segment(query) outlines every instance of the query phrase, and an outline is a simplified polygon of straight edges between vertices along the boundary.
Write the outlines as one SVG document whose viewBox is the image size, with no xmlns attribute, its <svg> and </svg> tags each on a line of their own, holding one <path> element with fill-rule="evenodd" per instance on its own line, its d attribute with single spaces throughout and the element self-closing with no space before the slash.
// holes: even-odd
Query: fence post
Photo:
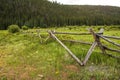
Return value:
<svg viewBox="0 0 120 80">
<path fill-rule="evenodd" d="M 60 44 L 61 44 L 62 47 L 70 54 L 73 59 L 77 61 L 78 64 L 82 66 L 83 65 L 82 61 L 77 58 L 72 52 L 69 48 L 66 48 L 68 47 L 64 45 L 53 33 L 54 32 L 49 31 L 48 32 L 52 38 L 53 38 Z"/>
<path fill-rule="evenodd" d="M 105 50 L 100 41 L 100 40 L 99 36 L 95 35 L 98 33 L 94 33 L 94 31 L 90 28 L 89 30 L 90 32 L 93 36 L 95 41 L 94 42 L 90 48 L 86 56 L 84 61 L 83 62 L 84 66 L 88 60 L 94 49 L 97 45 L 99 46 L 103 53 L 105 53 Z M 99 33 L 102 33 L 103 34 L 104 29 L 100 29 Z"/>
<path fill-rule="evenodd" d="M 91 28 L 90 31 L 94 37 L 94 38 L 97 43 L 97 44 L 100 48 L 102 52 L 102 53 L 106 53 L 105 49 L 100 41 L 100 37 L 96 34 L 94 32 Z M 98 32 L 103 33 L 104 31 L 104 29 L 100 29 L 100 31 Z M 101 33 L 101 35 L 102 35 L 102 34 Z"/>
</svg>

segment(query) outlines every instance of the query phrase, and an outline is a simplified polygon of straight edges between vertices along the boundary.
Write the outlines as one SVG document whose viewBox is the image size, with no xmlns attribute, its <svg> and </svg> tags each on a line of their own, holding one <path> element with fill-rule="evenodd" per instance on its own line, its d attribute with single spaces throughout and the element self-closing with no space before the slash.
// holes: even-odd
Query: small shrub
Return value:
<svg viewBox="0 0 120 80">
<path fill-rule="evenodd" d="M 20 31 L 20 29 L 18 25 L 12 25 L 8 26 L 8 31 L 11 33 L 15 33 Z"/>
<path fill-rule="evenodd" d="M 26 26 L 22 26 L 23 31 L 24 30 L 28 30 L 28 27 Z"/>
</svg>

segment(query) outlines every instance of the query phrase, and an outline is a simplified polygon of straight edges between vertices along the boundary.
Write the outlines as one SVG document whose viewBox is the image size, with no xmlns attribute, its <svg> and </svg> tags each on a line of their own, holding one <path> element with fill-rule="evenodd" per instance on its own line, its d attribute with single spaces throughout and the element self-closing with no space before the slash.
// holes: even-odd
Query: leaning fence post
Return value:
<svg viewBox="0 0 120 80">
<path fill-rule="evenodd" d="M 42 41 L 43 43 L 42 38 L 40 34 L 40 30 L 36 30 L 37 33 L 39 38 L 40 38 L 40 42 L 42 43 Z"/>
<path fill-rule="evenodd" d="M 97 44 L 100 48 L 102 52 L 102 53 L 106 53 L 104 48 L 101 42 L 100 41 L 100 37 L 95 33 L 94 32 L 91 28 L 90 31 L 94 37 L 94 38 L 97 43 Z M 104 29 L 100 29 L 100 31 L 98 32 L 103 33 L 104 31 Z M 101 33 L 101 35 L 102 35 L 102 34 Z"/>
<path fill-rule="evenodd" d="M 78 64 L 82 66 L 83 65 L 82 61 L 81 61 L 73 54 L 69 48 L 66 48 L 68 47 L 64 45 L 53 33 L 54 32 L 49 31 L 48 32 L 52 38 L 53 38 L 60 44 L 61 44 L 62 47 L 70 54 L 73 59 L 77 61 Z"/>
<path fill-rule="evenodd" d="M 99 46 L 103 53 L 105 53 L 105 50 L 100 41 L 99 35 L 98 37 L 96 34 L 97 33 L 93 33 L 95 32 L 91 29 L 89 29 L 90 33 L 93 35 L 94 39 L 95 40 L 87 53 L 87 54 L 84 61 L 83 62 L 84 66 L 85 65 L 93 51 L 97 44 Z M 99 33 L 102 33 L 103 34 L 104 29 L 100 29 Z"/>
<path fill-rule="evenodd" d="M 97 44 L 96 40 L 95 43 L 94 41 L 88 52 L 86 56 L 84 61 L 83 62 L 84 66 L 85 65 L 89 58 L 92 53 L 92 52 L 96 46 Z"/>
</svg>

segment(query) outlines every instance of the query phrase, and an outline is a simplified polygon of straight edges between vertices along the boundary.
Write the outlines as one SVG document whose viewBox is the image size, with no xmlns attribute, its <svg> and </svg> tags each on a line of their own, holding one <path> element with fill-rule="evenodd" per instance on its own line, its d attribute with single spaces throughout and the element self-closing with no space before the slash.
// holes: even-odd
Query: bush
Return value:
<svg viewBox="0 0 120 80">
<path fill-rule="evenodd" d="M 15 33 L 20 31 L 20 29 L 18 25 L 12 25 L 8 26 L 8 31 L 11 33 Z"/>
<path fill-rule="evenodd" d="M 28 27 L 26 26 L 22 26 L 23 31 L 24 30 L 28 30 Z"/>
</svg>

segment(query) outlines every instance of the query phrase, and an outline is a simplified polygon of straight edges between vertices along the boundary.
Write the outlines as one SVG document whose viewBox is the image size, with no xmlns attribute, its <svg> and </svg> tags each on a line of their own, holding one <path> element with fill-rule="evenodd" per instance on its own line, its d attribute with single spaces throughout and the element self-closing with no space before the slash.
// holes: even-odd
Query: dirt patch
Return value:
<svg viewBox="0 0 120 80">
<path fill-rule="evenodd" d="M 66 72 L 62 72 L 61 76 L 63 80 L 67 80 L 68 76 L 68 73 Z"/>
<path fill-rule="evenodd" d="M 77 66 L 73 65 L 67 65 L 66 68 L 67 69 L 71 71 L 78 72 L 79 70 Z"/>
<path fill-rule="evenodd" d="M 25 72 L 21 74 L 19 78 L 21 80 L 30 80 L 30 77 L 28 72 Z"/>
<path fill-rule="evenodd" d="M 32 80 L 30 74 L 31 73 L 36 71 L 37 70 L 33 67 L 28 65 L 29 66 L 23 66 L 15 67 L 11 67 L 7 68 L 9 67 L 5 68 L 4 69 L 1 73 L 0 71 L 0 80 L 1 78 L 1 77 L 5 77 L 5 79 L 12 80 Z"/>
</svg>

